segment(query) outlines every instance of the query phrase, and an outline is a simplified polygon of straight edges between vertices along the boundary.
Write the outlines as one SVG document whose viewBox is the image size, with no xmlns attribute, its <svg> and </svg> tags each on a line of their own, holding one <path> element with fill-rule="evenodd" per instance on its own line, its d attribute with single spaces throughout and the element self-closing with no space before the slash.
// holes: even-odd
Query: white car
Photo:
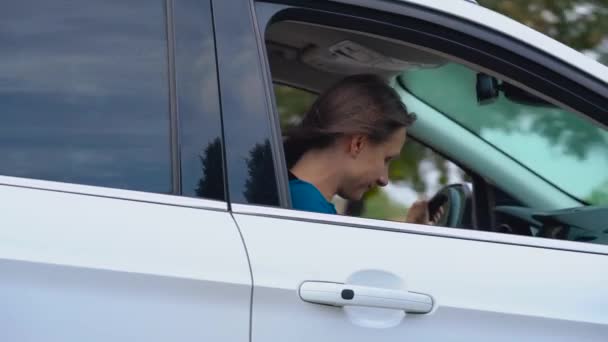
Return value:
<svg viewBox="0 0 608 342">
<path fill-rule="evenodd" d="M 0 15 L 0 335 L 0 342 L 45 341 L 608 341 L 608 318 L 608 178 L 608 68 L 530 28 L 466 0 L 418 0 L 262 1 L 240 0 L 91 1 L 87 2 L 24 0 L 4 5 Z M 419 119 L 407 134 L 465 170 L 470 184 L 452 184 L 436 195 L 450 206 L 439 227 L 292 210 L 273 82 L 316 93 L 343 76 L 363 71 L 384 75 Z"/>
</svg>

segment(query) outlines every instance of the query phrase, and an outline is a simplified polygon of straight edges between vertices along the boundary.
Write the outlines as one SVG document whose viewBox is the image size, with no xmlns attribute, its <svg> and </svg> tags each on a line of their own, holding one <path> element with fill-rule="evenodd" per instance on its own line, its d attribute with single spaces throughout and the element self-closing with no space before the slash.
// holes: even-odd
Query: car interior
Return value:
<svg viewBox="0 0 608 342">
<path fill-rule="evenodd" d="M 445 158 L 463 171 L 462 177 L 455 182 L 444 182 L 429 202 L 430 214 L 442 206 L 446 209 L 437 225 L 446 227 L 481 230 L 512 234 L 598 243 L 608 243 L 608 209 L 604 206 L 593 206 L 557 190 L 527 168 L 489 144 L 456 119 L 444 112 L 444 108 L 435 108 L 415 94 L 420 72 L 437 70 L 436 75 L 441 75 L 441 70 L 463 68 L 473 77 L 471 83 L 459 85 L 476 94 L 475 105 L 483 110 L 482 106 L 495 100 L 502 94 L 506 101 L 553 109 L 554 105 L 506 81 L 501 82 L 488 71 L 477 71 L 465 61 L 455 61 L 446 55 L 398 40 L 341 28 L 290 20 L 273 23 L 266 29 L 265 42 L 273 83 L 317 94 L 344 76 L 361 73 L 372 73 L 382 76 L 398 91 L 409 110 L 417 114 L 418 120 L 408 132 L 408 141 L 421 144 L 439 158 Z M 546 199 L 546 191 L 555 191 L 554 199 Z M 538 177 L 538 181 L 522 182 L 525 177 Z M 408 142 L 402 153 L 407 153 Z"/>
</svg>

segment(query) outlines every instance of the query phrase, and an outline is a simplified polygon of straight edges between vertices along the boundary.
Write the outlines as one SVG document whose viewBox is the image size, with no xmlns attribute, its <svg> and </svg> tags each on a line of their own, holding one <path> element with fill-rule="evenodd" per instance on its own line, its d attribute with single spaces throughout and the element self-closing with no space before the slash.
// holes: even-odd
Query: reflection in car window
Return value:
<svg viewBox="0 0 608 342">
<path fill-rule="evenodd" d="M 580 200 L 593 204 L 608 204 L 608 141 L 608 131 L 568 111 L 550 106 L 534 106 L 517 103 L 507 99 L 502 95 L 491 104 L 478 105 L 476 90 L 476 72 L 461 65 L 451 63 L 439 68 L 403 72 L 400 78 L 411 93 L 445 114 L 566 192 Z"/>
<path fill-rule="evenodd" d="M 182 195 L 193 196 L 221 200 L 225 200 L 220 114 L 213 32 L 209 1 L 181 0 L 175 2 L 174 16 L 175 20 L 177 89 L 181 144 Z"/>
<path fill-rule="evenodd" d="M 239 21 L 215 20 L 215 26 L 222 110 L 225 135 L 226 159 L 230 202 L 239 203 L 278 206 L 279 200 L 273 153 L 270 142 L 271 130 L 268 104 L 266 100 L 265 86 L 253 29 L 253 23 L 249 15 L 242 15 Z M 214 18 L 225 18 L 237 8 L 246 12 L 251 4 L 247 0 L 221 1 L 213 3 Z"/>
<path fill-rule="evenodd" d="M 89 1 L 85 4 L 62 0 L 53 1 L 25 0 L 11 3 L 0 11 L 0 46 L 0 110 L 0 174 L 6 175 L 164 193 L 171 192 L 167 77 L 164 1 Z"/>
</svg>

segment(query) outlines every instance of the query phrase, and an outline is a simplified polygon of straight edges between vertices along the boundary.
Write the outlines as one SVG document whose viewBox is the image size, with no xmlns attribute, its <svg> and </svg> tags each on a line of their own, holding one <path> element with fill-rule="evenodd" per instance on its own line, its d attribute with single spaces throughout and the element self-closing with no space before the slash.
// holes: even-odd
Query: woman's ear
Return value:
<svg viewBox="0 0 608 342">
<path fill-rule="evenodd" d="M 367 142 L 367 137 L 364 135 L 353 135 L 350 139 L 348 151 L 349 155 L 353 158 L 357 158 L 365 146 Z"/>
</svg>

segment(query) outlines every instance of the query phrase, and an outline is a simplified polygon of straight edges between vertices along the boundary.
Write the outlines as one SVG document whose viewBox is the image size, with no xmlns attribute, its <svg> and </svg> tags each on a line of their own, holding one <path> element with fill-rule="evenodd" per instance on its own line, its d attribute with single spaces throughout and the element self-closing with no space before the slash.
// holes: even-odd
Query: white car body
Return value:
<svg viewBox="0 0 608 342">
<path fill-rule="evenodd" d="M 0 341 L 255 341 L 607 341 L 608 332 L 608 246 L 345 217 L 314 214 L 285 209 L 5 176 L 0 177 Z M 527 43 L 608 84 L 608 68 L 556 41 L 492 11 L 465 1 L 408 0 L 402 1 L 376 1 L 375 8 L 395 13 L 406 3 L 464 19 Z M 403 310 L 346 306 L 328 306 L 303 301 L 299 294 L 300 285 L 306 281 L 356 285 L 424 294 L 433 298 L 433 310 L 427 314 L 405 314 Z M 371 1 L 339 1 L 365 7 Z"/>
</svg>

